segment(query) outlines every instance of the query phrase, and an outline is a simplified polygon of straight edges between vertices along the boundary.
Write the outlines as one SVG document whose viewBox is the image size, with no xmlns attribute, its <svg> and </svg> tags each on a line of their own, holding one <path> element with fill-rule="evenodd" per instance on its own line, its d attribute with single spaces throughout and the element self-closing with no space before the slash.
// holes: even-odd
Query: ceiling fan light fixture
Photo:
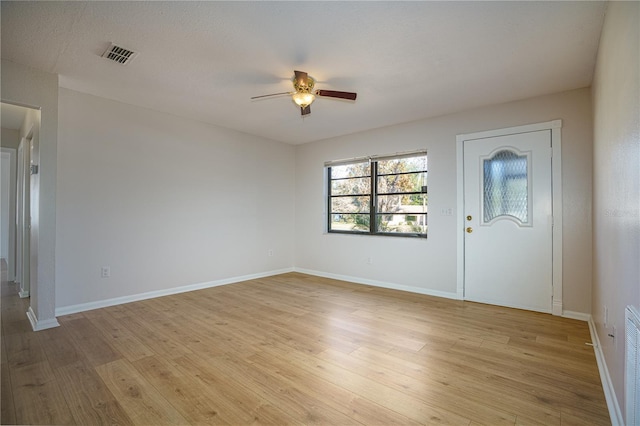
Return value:
<svg viewBox="0 0 640 426">
<path fill-rule="evenodd" d="M 292 96 L 293 101 L 299 106 L 302 108 L 305 108 L 311 104 L 315 99 L 315 95 L 311 93 L 299 92 L 295 92 Z"/>
</svg>

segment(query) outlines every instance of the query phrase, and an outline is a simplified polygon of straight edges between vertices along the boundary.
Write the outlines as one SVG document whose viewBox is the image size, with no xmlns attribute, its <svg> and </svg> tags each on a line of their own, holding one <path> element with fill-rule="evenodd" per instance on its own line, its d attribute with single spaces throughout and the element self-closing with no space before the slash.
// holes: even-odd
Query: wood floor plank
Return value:
<svg viewBox="0 0 640 426">
<path fill-rule="evenodd" d="M 94 367 L 102 380 L 114 396 L 116 400 L 135 424 L 152 424 L 156 425 L 175 424 L 188 424 L 187 420 L 143 377 L 137 371 L 126 359 L 120 359 Z"/>
<path fill-rule="evenodd" d="M 554 402 L 562 407 L 567 404 L 580 406 L 584 410 L 594 409 L 598 411 L 602 411 L 601 387 L 582 382 L 575 378 L 574 387 L 579 390 L 563 390 L 566 375 L 561 375 L 548 372 L 535 364 L 530 365 L 517 359 L 512 363 L 510 359 L 499 353 L 493 353 L 489 356 L 485 351 L 482 355 L 482 362 L 477 362 L 472 358 L 464 356 L 471 350 L 475 350 L 474 356 L 477 356 L 478 348 L 467 348 L 466 353 L 454 351 L 434 351 L 415 356 L 410 352 L 393 351 L 390 353 L 398 358 L 403 362 L 410 361 L 432 368 L 445 370 L 460 376 L 469 375 L 469 372 L 476 371 L 479 375 L 476 379 L 487 386 L 493 382 L 504 380 L 519 382 L 513 385 L 525 390 L 533 385 L 539 389 L 539 405 L 544 406 Z M 506 393 L 511 386 L 497 385 L 501 392 Z M 526 403 L 518 409 L 525 411 Z M 535 380 L 537 376 L 543 380 Z"/>
<path fill-rule="evenodd" d="M 175 366 L 156 357 L 149 357 L 136 362 L 135 366 L 166 398 L 171 400 L 178 411 L 193 424 L 211 423 L 236 424 L 249 424 L 260 419 L 259 415 L 262 406 L 266 405 L 264 400 L 259 398 L 251 392 L 241 391 L 235 386 L 223 385 L 219 383 L 228 381 L 229 377 L 211 377 L 216 373 L 211 371 L 207 364 L 193 363 L 194 358 L 174 360 Z M 279 413 L 279 423 L 289 418 L 282 412 L 277 413 L 273 410 L 264 410 L 272 416 Z"/>
<path fill-rule="evenodd" d="M 380 367 L 363 366 L 357 362 L 347 362 L 347 357 L 341 356 L 339 361 L 332 357 L 327 357 L 328 361 L 339 367 L 343 368 L 367 378 L 372 378 L 372 381 L 382 386 L 386 389 L 393 389 L 425 403 L 430 407 L 447 406 L 451 412 L 469 419 L 473 418 L 488 424 L 512 424 L 516 416 L 506 410 L 497 408 L 485 403 L 479 403 L 461 392 L 446 385 L 432 381 L 424 381 L 400 374 L 390 374 Z M 326 355 L 326 352 L 320 355 Z M 358 368 L 354 368 L 357 364 Z"/>
<path fill-rule="evenodd" d="M 381 424 L 389 425 L 396 424 L 406 425 L 421 424 L 388 408 L 386 408 L 321 378 L 301 368 L 297 368 L 282 358 L 260 353 L 250 357 L 250 362 L 263 366 L 265 371 L 281 376 L 293 386 L 303 385 L 314 393 L 320 395 L 325 403 L 335 409 L 365 424 L 374 418 Z"/>
<path fill-rule="evenodd" d="M 505 381 L 495 385 L 500 378 L 469 368 L 452 371 L 455 366 L 443 363 L 430 363 L 429 368 L 391 355 L 364 348 L 353 353 L 352 357 L 360 362 L 355 365 L 375 366 L 387 376 L 395 377 L 395 373 L 402 377 L 407 377 L 414 381 L 413 387 L 418 383 L 438 389 L 437 396 L 442 397 L 462 398 L 462 401 L 470 401 L 470 406 L 477 404 L 511 413 L 513 407 L 518 406 L 517 415 L 522 419 L 542 419 L 547 425 L 560 424 L 560 408 L 549 403 L 545 404 L 534 396 L 522 390 L 523 385 L 515 382 L 511 383 Z M 479 419 L 480 415 L 473 418 Z M 332 354 L 333 359 L 337 356 Z"/>
<path fill-rule="evenodd" d="M 120 359 L 122 355 L 106 342 L 97 328 L 86 318 L 81 318 L 65 323 L 65 329 L 73 339 L 76 346 L 93 366 L 97 366 Z"/>
<path fill-rule="evenodd" d="M 129 425 L 134 423 L 116 400 L 114 396 L 108 389 L 100 377 L 92 367 L 83 361 L 76 362 L 56 369 L 54 373 L 60 384 L 61 391 L 76 422 L 82 425 L 99 425 L 103 424 L 118 425 Z"/>
<path fill-rule="evenodd" d="M 245 389 L 250 390 L 262 399 L 267 401 L 272 405 L 278 407 L 289 416 L 293 418 L 295 423 L 312 424 L 357 424 L 358 422 L 339 412 L 332 410 L 319 400 L 303 392 L 299 388 L 290 386 L 287 382 L 260 369 L 238 357 L 219 357 L 207 358 L 206 364 L 199 356 L 193 356 L 188 358 L 191 365 L 198 366 L 201 372 L 208 371 L 209 375 L 206 379 L 219 381 L 230 378 Z"/>
<path fill-rule="evenodd" d="M 7 358 L 11 368 L 20 368 L 29 365 L 46 361 L 46 355 L 38 338 L 35 333 L 27 329 L 26 331 L 4 335 L 2 337 L 2 343 L 5 347 Z M 25 319 L 21 321 L 29 322 Z M 5 325 L 3 323 L 3 331 Z"/>
<path fill-rule="evenodd" d="M 105 311 L 96 310 L 88 313 L 85 316 L 92 324 L 95 328 L 99 330 L 108 344 L 114 348 L 128 360 L 133 361 L 154 355 L 154 352 L 138 339 L 133 332 L 128 329 L 126 324 L 117 320 Z"/>
<path fill-rule="evenodd" d="M 52 369 L 56 369 L 77 362 L 82 359 L 84 355 L 74 342 L 73 338 L 68 333 L 67 327 L 58 327 L 49 329 L 34 334 L 39 340 L 41 346 Z"/>
<path fill-rule="evenodd" d="M 12 387 L 9 371 L 9 367 L 8 362 L 3 362 L 1 365 L 1 373 L 0 380 L 1 384 L 0 391 L 0 424 L 6 425 L 9 424 L 16 424 L 16 416 L 14 404 L 13 388 Z"/>
<path fill-rule="evenodd" d="M 450 424 L 468 424 L 470 419 L 451 411 L 421 401 L 401 391 L 378 383 L 370 378 L 362 376 L 349 370 L 307 354 L 295 352 L 290 352 L 286 354 L 289 362 L 327 381 L 343 388 L 353 393 L 399 413 L 417 422 L 435 424 L 439 423 Z M 514 424 L 515 417 L 496 415 L 494 424 Z"/>
<path fill-rule="evenodd" d="M 16 415 L 16 424 L 76 424 L 67 404 L 62 395 L 59 383 L 56 379 L 48 363 L 44 361 L 36 363 L 30 363 L 18 368 L 12 368 L 10 372 Z"/>
<path fill-rule="evenodd" d="M 566 407 L 562 409 L 561 418 L 561 422 L 562 426 L 579 426 L 591 424 L 605 424 L 609 423 L 610 419 L 607 413 L 599 412 L 596 413 L 584 411 L 578 408 L 570 407 Z"/>
<path fill-rule="evenodd" d="M 148 348 L 156 353 L 169 358 L 177 357 L 193 352 L 166 334 L 163 329 L 156 324 L 151 320 L 138 316 L 127 316 L 119 319 L 122 323 L 126 324 L 127 328 Z"/>
<path fill-rule="evenodd" d="M 9 283 L 1 288 L 2 423 L 51 424 L 329 424 L 580 425 L 609 425 L 609 418 L 594 353 L 587 323 L 544 314 L 422 295 L 294 273 L 274 276 L 59 317 L 61 327 L 33 333 L 25 314 L 26 306 Z"/>
<path fill-rule="evenodd" d="M 224 395 L 220 392 L 211 392 L 204 386 L 197 382 L 193 383 L 188 376 L 183 374 L 176 368 L 156 357 L 149 357 L 136 361 L 133 366 L 167 399 L 172 401 L 174 407 L 192 424 L 246 424 L 249 416 L 235 416 L 236 410 L 232 413 L 225 409 L 229 405 L 225 401 Z"/>
</svg>

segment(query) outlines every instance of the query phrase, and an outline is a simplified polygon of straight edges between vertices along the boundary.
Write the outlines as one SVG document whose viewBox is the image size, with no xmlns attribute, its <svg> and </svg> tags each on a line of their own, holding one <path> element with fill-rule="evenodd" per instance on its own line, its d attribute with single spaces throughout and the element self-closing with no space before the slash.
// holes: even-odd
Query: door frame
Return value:
<svg viewBox="0 0 640 426">
<path fill-rule="evenodd" d="M 20 298 L 25 298 L 30 297 L 30 260 L 31 256 L 30 243 L 30 219 L 31 215 L 30 204 L 30 149 L 33 138 L 33 127 L 29 132 L 27 136 L 22 137 L 19 145 L 17 187 L 17 201 L 16 205 L 17 217 L 17 228 L 18 232 L 17 239 L 20 243 L 20 252 L 17 251 L 17 262 L 20 266 L 19 277 L 19 286 L 18 291 Z"/>
<path fill-rule="evenodd" d="M 506 128 L 456 135 L 457 188 L 457 239 L 457 298 L 464 300 L 464 263 L 465 259 L 464 236 L 464 159 L 463 152 L 464 142 L 476 139 L 495 137 L 546 130 L 550 130 L 551 135 L 552 187 L 552 293 L 553 300 L 552 305 L 552 315 L 563 315 L 562 270 L 562 178 L 561 137 L 562 119 L 545 122 Z"/>
</svg>

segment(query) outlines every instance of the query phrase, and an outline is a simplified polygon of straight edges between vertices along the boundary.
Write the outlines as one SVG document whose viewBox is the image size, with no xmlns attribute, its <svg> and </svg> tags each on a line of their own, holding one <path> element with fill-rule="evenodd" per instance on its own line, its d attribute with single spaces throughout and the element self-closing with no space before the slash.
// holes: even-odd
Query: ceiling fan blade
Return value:
<svg viewBox="0 0 640 426">
<path fill-rule="evenodd" d="M 326 97 L 338 98 L 343 99 L 351 100 L 355 101 L 357 96 L 357 93 L 352 92 L 348 92 L 328 90 L 317 90 L 315 95 Z"/>
<path fill-rule="evenodd" d="M 264 95 L 256 96 L 249 98 L 252 99 L 256 99 L 274 96 L 287 95 L 291 95 L 295 92 L 280 92 L 282 93 L 277 93 Z"/>
<path fill-rule="evenodd" d="M 298 71 L 294 71 L 295 75 L 295 78 L 299 86 L 304 86 L 305 88 L 308 84 L 308 75 L 306 72 Z"/>
<path fill-rule="evenodd" d="M 303 108 L 301 106 L 301 114 L 302 116 L 309 115 L 311 113 L 310 109 L 310 105 L 307 106 Z"/>
</svg>

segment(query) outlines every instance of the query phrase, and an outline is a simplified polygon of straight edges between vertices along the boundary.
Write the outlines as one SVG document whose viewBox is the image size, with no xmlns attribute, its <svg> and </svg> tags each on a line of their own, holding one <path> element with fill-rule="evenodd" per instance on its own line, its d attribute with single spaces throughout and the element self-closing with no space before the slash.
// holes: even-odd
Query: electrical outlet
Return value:
<svg viewBox="0 0 640 426">
<path fill-rule="evenodd" d="M 453 214 L 453 208 L 442 208 L 441 211 L 441 216 L 452 216 Z"/>
<path fill-rule="evenodd" d="M 269 249 L 268 252 L 268 256 L 271 257 L 275 254 L 274 253 L 273 249 Z"/>
<path fill-rule="evenodd" d="M 372 259 L 371 257 L 367 257 L 366 260 L 366 264 L 367 264 L 371 265 L 372 263 Z"/>
<path fill-rule="evenodd" d="M 101 278 L 109 278 L 111 275 L 110 267 L 106 266 L 101 268 Z"/>
</svg>

